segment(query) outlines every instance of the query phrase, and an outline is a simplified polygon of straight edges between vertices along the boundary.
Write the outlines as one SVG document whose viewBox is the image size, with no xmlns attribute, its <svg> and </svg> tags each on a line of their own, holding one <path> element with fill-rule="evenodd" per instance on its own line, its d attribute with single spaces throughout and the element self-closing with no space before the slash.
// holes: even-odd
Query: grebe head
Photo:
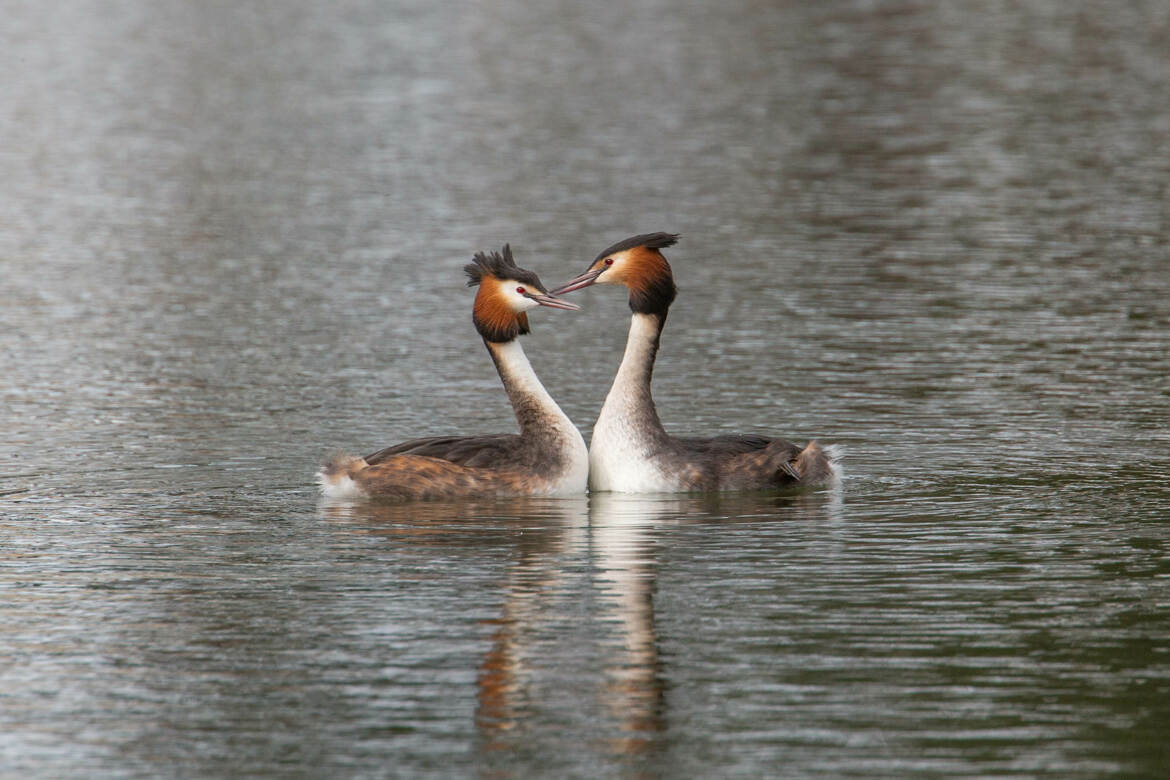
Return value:
<svg viewBox="0 0 1170 780">
<path fill-rule="evenodd" d="M 637 313 L 665 315 L 677 292 L 670 266 L 660 250 L 677 243 L 678 235 L 660 232 L 635 236 L 616 243 L 598 255 L 584 273 L 552 291 L 555 296 L 597 284 L 622 284 L 629 290 L 629 303 L 631 310 Z"/>
<path fill-rule="evenodd" d="M 477 253 L 463 269 L 469 278 L 468 286 L 479 286 L 473 308 L 473 321 L 480 335 L 489 342 L 504 343 L 530 332 L 526 311 L 539 306 L 577 311 L 579 306 L 556 298 L 547 291 L 535 273 L 519 267 L 514 262 L 509 245 L 505 244 L 501 253 Z"/>
</svg>

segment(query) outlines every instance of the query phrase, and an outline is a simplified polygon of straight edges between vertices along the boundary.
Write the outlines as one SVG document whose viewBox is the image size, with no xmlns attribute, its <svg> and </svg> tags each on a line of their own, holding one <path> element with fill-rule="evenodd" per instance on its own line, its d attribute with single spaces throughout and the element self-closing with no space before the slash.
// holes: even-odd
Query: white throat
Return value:
<svg viewBox="0 0 1170 780">
<path fill-rule="evenodd" d="M 615 410 L 621 406 L 637 405 L 643 397 L 649 402 L 649 382 L 656 354 L 660 331 L 659 321 L 656 316 L 634 313 L 632 317 L 623 358 L 603 407 L 603 416 L 606 408 L 612 405 Z"/>
<path fill-rule="evenodd" d="M 498 363 L 498 369 L 515 407 L 516 399 L 513 394 L 519 394 L 536 403 L 543 412 L 560 422 L 576 430 L 569 419 L 559 407 L 538 378 L 518 340 L 513 340 L 506 343 L 489 345 Z"/>
<path fill-rule="evenodd" d="M 588 466 L 587 448 L 580 432 L 551 396 L 538 378 L 518 340 L 505 343 L 489 343 L 488 346 L 496 361 L 498 370 L 521 427 L 522 435 L 550 435 L 558 440 L 565 457 L 566 469 L 559 481 L 565 493 L 578 493 L 583 491 L 587 482 Z M 538 421 L 533 421 L 530 411 L 536 411 Z M 539 430 L 533 430 L 534 425 L 539 426 Z"/>
<path fill-rule="evenodd" d="M 590 485 L 593 489 L 626 492 L 651 492 L 671 490 L 673 483 L 653 459 L 655 437 L 664 435 L 650 392 L 650 381 L 660 333 L 660 319 L 653 315 L 634 313 L 632 319 L 623 358 L 594 428 L 590 449 Z"/>
</svg>

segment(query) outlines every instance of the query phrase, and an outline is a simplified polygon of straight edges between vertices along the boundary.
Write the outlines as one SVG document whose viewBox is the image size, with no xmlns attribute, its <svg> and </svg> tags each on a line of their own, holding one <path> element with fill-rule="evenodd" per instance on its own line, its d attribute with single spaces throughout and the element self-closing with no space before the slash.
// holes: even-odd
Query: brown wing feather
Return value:
<svg viewBox="0 0 1170 780">
<path fill-rule="evenodd" d="M 525 482 L 523 474 L 508 470 L 468 468 L 443 459 L 414 455 L 390 455 L 380 462 L 357 471 L 351 476 L 367 495 L 388 499 L 427 500 L 492 495 L 513 495 L 530 492 L 535 486 Z"/>
<path fill-rule="evenodd" d="M 438 459 L 468 467 L 488 467 L 508 462 L 513 459 L 521 445 L 520 436 L 513 434 L 496 434 L 498 435 L 431 437 L 412 440 L 385 448 L 364 458 L 372 467 L 396 455 L 414 455 Z"/>
<path fill-rule="evenodd" d="M 696 453 L 719 455 L 743 454 L 763 449 L 776 440 L 772 437 L 753 434 L 732 434 L 706 438 L 679 438 L 675 439 L 687 450 Z"/>
<path fill-rule="evenodd" d="M 686 465 L 679 471 L 694 490 L 734 490 L 779 488 L 809 483 L 800 469 L 801 448 L 787 440 L 754 434 L 726 435 L 709 438 L 681 438 L 673 440 L 673 448 L 680 465 Z"/>
</svg>

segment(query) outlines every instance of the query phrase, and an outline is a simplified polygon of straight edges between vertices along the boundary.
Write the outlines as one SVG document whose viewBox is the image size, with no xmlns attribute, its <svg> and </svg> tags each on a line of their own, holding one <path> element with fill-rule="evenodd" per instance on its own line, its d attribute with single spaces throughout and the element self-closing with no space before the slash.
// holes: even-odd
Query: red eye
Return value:
<svg viewBox="0 0 1170 780">
<path fill-rule="evenodd" d="M 516 288 L 516 292 L 520 294 L 526 294 L 526 290 L 527 289 L 522 286 Z"/>
<path fill-rule="evenodd" d="M 614 262 L 612 258 L 606 258 L 603 263 L 607 266 L 611 266 Z"/>
</svg>

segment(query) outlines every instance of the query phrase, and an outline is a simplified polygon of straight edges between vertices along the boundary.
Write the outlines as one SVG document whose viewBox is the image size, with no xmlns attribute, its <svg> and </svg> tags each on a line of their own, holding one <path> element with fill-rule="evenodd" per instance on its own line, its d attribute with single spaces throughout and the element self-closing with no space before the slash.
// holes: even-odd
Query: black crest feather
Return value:
<svg viewBox="0 0 1170 780">
<path fill-rule="evenodd" d="M 467 285 L 471 287 L 479 285 L 486 275 L 499 279 L 512 279 L 534 288 L 543 293 L 548 293 L 535 273 L 517 266 L 513 258 L 509 244 L 505 244 L 500 253 L 494 252 L 489 253 L 479 252 L 473 256 L 473 262 L 464 266 L 464 270 L 468 277 Z"/>
<path fill-rule="evenodd" d="M 615 253 L 639 247 L 645 247 L 651 249 L 659 249 L 671 246 L 677 243 L 679 235 L 661 232 L 637 235 L 619 242 L 609 247 L 598 255 L 593 262 Z"/>
</svg>

